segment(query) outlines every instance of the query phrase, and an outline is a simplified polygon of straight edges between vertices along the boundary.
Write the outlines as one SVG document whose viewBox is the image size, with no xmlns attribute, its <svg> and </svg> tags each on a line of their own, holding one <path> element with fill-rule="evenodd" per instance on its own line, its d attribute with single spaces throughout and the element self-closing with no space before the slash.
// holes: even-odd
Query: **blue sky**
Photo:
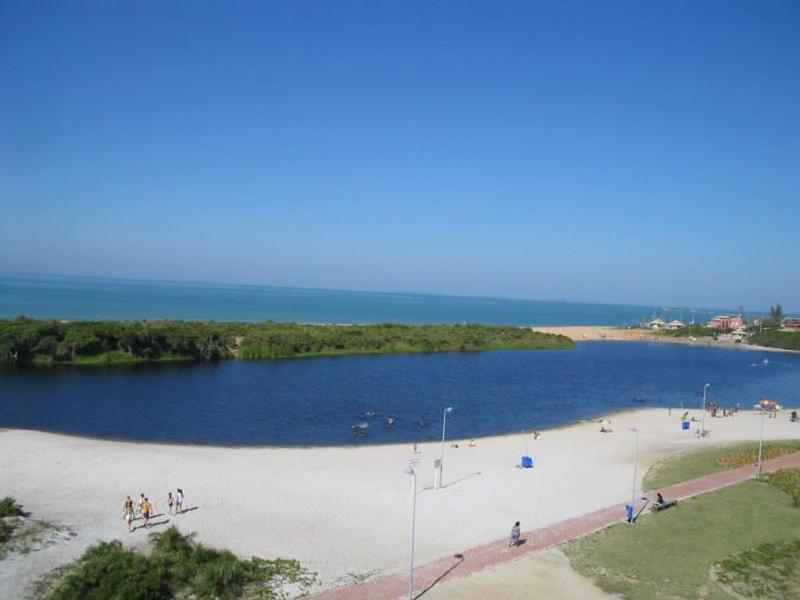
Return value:
<svg viewBox="0 0 800 600">
<path fill-rule="evenodd" d="M 789 310 L 800 310 L 798 211 L 800 192 L 800 2 L 709 2 L 46 2 L 0 0 L 0 271 L 70 274 L 628 303 L 763 307 L 780 300 Z"/>
</svg>

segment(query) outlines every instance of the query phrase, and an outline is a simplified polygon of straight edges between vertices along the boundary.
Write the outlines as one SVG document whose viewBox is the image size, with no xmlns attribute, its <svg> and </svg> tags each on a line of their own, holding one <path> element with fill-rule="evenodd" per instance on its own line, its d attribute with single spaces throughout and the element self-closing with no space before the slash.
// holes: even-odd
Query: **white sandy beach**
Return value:
<svg viewBox="0 0 800 600">
<path fill-rule="evenodd" d="M 624 329 L 611 326 L 566 326 L 532 327 L 531 329 L 539 332 L 566 336 L 575 341 L 630 341 L 687 345 L 725 349 L 750 350 L 795 354 L 799 351 L 753 345 L 746 343 L 737 343 L 730 341 L 719 341 L 706 337 L 697 338 L 693 340 L 687 337 L 674 337 L 664 336 L 663 332 L 644 329 Z"/>
<path fill-rule="evenodd" d="M 17 598 L 31 581 L 54 567 L 78 557 L 93 542 L 118 538 L 132 545 L 144 545 L 147 536 L 143 529 L 129 535 L 120 516 L 124 496 L 146 493 L 164 513 L 166 493 L 182 487 L 193 510 L 178 517 L 161 517 L 185 531 L 195 531 L 203 543 L 225 547 L 241 555 L 296 557 L 319 574 L 325 588 L 350 581 L 347 574 L 404 572 L 408 558 L 410 507 L 410 480 L 402 471 L 412 456 L 411 445 L 301 448 L 228 448 L 115 442 L 20 430 L 0 430 L 0 495 L 13 495 L 37 518 L 47 519 L 78 533 L 75 538 L 25 556 L 12 556 L 0 562 L 0 597 Z M 706 445 L 758 438 L 758 415 L 747 411 L 730 418 L 706 419 L 712 437 L 701 441 L 679 427 L 681 411 L 658 408 L 611 414 L 612 434 L 601 434 L 595 420 L 544 432 L 543 440 L 527 439 L 536 467 L 526 471 L 516 467 L 525 448 L 521 434 L 478 439 L 476 448 L 467 448 L 467 440 L 458 440 L 459 449 L 445 449 L 445 489 L 433 491 L 433 460 L 439 456 L 440 443 L 420 444 L 419 491 L 417 502 L 417 564 L 421 564 L 506 536 L 514 520 L 520 520 L 525 531 L 625 501 L 630 496 L 633 465 L 633 437 L 626 428 L 634 423 L 640 427 L 639 480 L 653 463 L 666 455 Z M 800 425 L 789 422 L 787 409 L 775 420 L 765 420 L 765 439 L 800 439 Z"/>
</svg>

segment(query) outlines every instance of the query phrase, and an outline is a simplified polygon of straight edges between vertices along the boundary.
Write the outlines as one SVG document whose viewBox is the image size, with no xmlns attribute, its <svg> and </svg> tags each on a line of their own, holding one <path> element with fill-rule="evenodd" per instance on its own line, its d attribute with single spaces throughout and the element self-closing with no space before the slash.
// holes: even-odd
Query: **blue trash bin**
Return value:
<svg viewBox="0 0 800 600">
<path fill-rule="evenodd" d="M 628 522 L 632 522 L 633 518 L 633 506 L 628 504 L 626 504 L 626 519 Z"/>
<path fill-rule="evenodd" d="M 682 429 L 685 430 L 689 430 L 690 428 L 690 422 L 688 421 L 683 421 L 682 424 Z"/>
<path fill-rule="evenodd" d="M 532 468 L 533 466 L 533 460 L 531 457 L 527 456 L 522 456 L 521 459 L 521 467 L 524 468 Z"/>
</svg>

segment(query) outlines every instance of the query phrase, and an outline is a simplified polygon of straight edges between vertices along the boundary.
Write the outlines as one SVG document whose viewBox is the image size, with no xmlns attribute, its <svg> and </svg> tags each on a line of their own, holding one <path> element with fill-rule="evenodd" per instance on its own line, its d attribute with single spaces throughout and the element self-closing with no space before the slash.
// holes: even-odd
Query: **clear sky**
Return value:
<svg viewBox="0 0 800 600">
<path fill-rule="evenodd" d="M 800 305 L 800 3 L 795 1 L 455 2 L 201 2 L 0 0 L 0 271 L 88 275 L 627 303 L 765 307 L 777 300 L 796 312 Z"/>
</svg>

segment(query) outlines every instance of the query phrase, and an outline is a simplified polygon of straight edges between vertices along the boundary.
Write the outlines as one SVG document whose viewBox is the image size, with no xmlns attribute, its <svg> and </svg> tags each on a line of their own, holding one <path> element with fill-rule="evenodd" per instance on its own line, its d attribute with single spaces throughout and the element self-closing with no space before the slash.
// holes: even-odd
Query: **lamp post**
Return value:
<svg viewBox="0 0 800 600">
<path fill-rule="evenodd" d="M 705 405 L 706 407 L 707 390 L 710 386 L 710 383 L 705 383 L 703 390 L 702 410 L 701 419 L 701 428 L 700 435 L 702 438 L 705 434 L 704 424 L 705 412 L 706 412 Z"/>
<path fill-rule="evenodd" d="M 756 478 L 760 478 L 762 473 L 762 457 L 763 435 L 763 427 L 764 407 L 762 404 L 760 407 L 760 436 L 759 441 L 758 460 L 756 472 Z"/>
<path fill-rule="evenodd" d="M 412 484 L 411 494 L 412 496 L 412 508 L 411 531 L 411 548 L 409 574 L 408 595 L 408 600 L 413 600 L 413 583 L 414 565 L 415 543 L 415 518 L 416 496 L 416 472 L 412 461 L 404 470 L 405 473 L 411 476 Z"/>
<path fill-rule="evenodd" d="M 638 462 L 638 427 L 632 425 L 628 430 L 634 433 L 634 467 L 632 489 L 631 512 L 630 522 L 632 526 L 634 523 L 634 516 L 636 492 Z"/>
<path fill-rule="evenodd" d="M 447 407 L 443 412 L 443 419 L 442 440 L 440 460 L 439 487 L 442 487 L 443 481 L 443 460 L 445 445 L 446 420 L 447 414 L 453 411 L 453 407 Z"/>
</svg>

